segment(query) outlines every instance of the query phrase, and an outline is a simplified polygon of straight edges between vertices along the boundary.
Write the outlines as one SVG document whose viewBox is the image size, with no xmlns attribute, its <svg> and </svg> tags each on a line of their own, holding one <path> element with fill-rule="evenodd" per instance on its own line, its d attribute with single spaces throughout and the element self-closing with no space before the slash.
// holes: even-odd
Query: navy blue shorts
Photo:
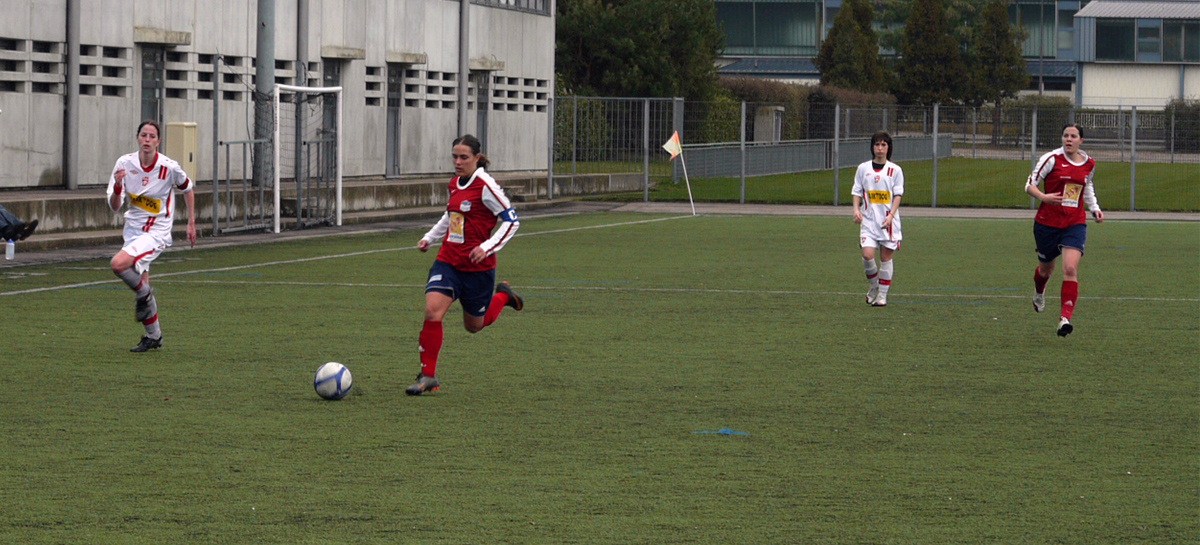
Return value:
<svg viewBox="0 0 1200 545">
<path fill-rule="evenodd" d="M 1034 233 L 1038 258 L 1040 262 L 1045 263 L 1052 262 L 1061 255 L 1061 249 L 1065 247 L 1077 249 L 1083 254 L 1086 240 L 1086 224 L 1078 224 L 1062 229 L 1050 227 L 1034 222 Z"/>
<path fill-rule="evenodd" d="M 466 314 L 476 317 L 484 316 L 492 298 L 495 284 L 495 270 L 472 272 L 458 271 L 450 265 L 436 259 L 430 270 L 426 288 L 426 293 L 433 291 L 443 293 L 454 299 L 459 300 Z"/>
</svg>

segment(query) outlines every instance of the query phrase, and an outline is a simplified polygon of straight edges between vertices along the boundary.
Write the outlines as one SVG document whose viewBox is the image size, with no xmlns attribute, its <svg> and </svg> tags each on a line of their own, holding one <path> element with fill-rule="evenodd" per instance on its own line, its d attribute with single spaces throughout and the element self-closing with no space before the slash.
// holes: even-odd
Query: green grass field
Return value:
<svg viewBox="0 0 1200 545">
<path fill-rule="evenodd" d="M 938 161 L 937 205 L 945 207 L 1029 208 L 1031 200 L 1022 188 L 1030 173 L 1030 161 L 952 158 Z M 1136 208 L 1141 211 L 1200 211 L 1200 164 L 1139 163 L 1137 167 Z M 789 204 L 832 204 L 835 182 L 832 170 L 746 178 L 746 201 L 754 203 Z M 1130 163 L 1098 162 L 1095 178 L 1097 198 L 1105 210 L 1130 210 Z M 933 161 L 901 163 L 905 173 L 906 191 L 903 203 L 910 206 L 931 206 L 933 198 Z M 741 196 L 741 181 L 739 177 L 691 179 L 694 200 L 716 202 L 738 202 Z M 669 184 L 669 171 L 650 192 L 651 200 L 686 201 L 688 197 L 685 184 Z M 840 169 L 838 184 L 839 204 L 852 203 L 851 191 L 856 168 Z M 642 200 L 643 192 L 636 192 L 621 197 L 630 200 Z"/>
<path fill-rule="evenodd" d="M 1056 338 L 1058 273 L 1049 290 L 1048 314 L 1031 311 L 1032 239 L 1029 221 L 908 219 L 888 308 L 866 307 L 856 228 L 846 217 L 674 217 L 597 213 L 530 219 L 500 256 L 499 278 L 511 281 L 527 304 L 477 335 L 465 333 L 452 310 L 439 369 L 442 391 L 412 399 L 401 392 L 415 375 L 425 276 L 433 256 L 412 249 L 421 232 L 409 231 L 166 253 L 154 267 L 166 345 L 152 354 L 129 354 L 142 330 L 132 319 L 132 294 L 113 279 L 106 260 L 0 270 L 0 300 L 9 318 L 0 327 L 8 387 L 0 400 L 1 543 L 163 544 L 477 543 L 1132 544 L 1193 544 L 1200 530 L 1200 334 L 1200 224 L 1111 222 L 1090 226 L 1074 335 Z M 312 372 L 330 360 L 344 362 L 354 374 L 354 390 L 344 401 L 324 402 L 312 392 Z"/>
</svg>

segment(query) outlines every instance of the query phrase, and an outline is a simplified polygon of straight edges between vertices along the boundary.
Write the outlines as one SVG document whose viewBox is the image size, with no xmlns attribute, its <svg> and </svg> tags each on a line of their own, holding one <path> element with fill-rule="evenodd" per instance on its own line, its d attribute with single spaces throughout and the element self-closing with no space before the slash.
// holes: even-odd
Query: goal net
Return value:
<svg viewBox="0 0 1200 545">
<path fill-rule="evenodd" d="M 318 225 L 342 225 L 342 87 L 301 87 L 277 84 L 274 93 L 275 130 L 273 140 L 274 190 L 274 232 L 278 233 L 284 223 L 302 228 Z"/>
</svg>

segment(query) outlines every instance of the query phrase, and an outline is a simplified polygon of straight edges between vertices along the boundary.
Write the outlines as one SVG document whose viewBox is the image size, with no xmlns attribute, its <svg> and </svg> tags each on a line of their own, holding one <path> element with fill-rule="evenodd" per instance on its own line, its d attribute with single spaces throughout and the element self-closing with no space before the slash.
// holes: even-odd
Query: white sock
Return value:
<svg viewBox="0 0 1200 545">
<path fill-rule="evenodd" d="M 871 287 L 873 288 L 877 286 L 879 281 L 879 270 L 874 259 L 868 259 L 864 258 L 863 261 L 864 272 Z"/>
<path fill-rule="evenodd" d="M 894 268 L 894 261 L 885 261 L 880 264 L 879 271 L 879 294 L 882 296 L 886 296 L 892 280 Z"/>
</svg>

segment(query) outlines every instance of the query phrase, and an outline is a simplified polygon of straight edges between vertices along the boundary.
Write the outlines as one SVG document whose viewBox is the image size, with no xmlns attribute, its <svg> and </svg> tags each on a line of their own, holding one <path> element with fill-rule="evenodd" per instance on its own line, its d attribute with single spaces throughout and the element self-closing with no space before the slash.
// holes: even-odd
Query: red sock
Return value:
<svg viewBox="0 0 1200 545">
<path fill-rule="evenodd" d="M 509 301 L 508 295 L 504 293 L 496 293 L 490 303 L 484 317 L 484 327 L 489 326 L 496 321 L 506 305 Z"/>
<path fill-rule="evenodd" d="M 1046 286 L 1050 277 L 1048 276 L 1041 276 L 1040 267 L 1035 267 L 1035 272 L 1034 276 L 1035 288 L 1037 294 L 1044 294 Z"/>
<path fill-rule="evenodd" d="M 438 356 L 443 340 L 443 329 L 442 322 L 426 320 L 419 336 L 420 359 L 421 367 L 421 374 L 425 376 L 432 377 L 436 377 L 436 368 Z"/>
<path fill-rule="evenodd" d="M 1075 308 L 1078 297 L 1078 281 L 1067 281 L 1063 280 L 1061 291 L 1061 316 L 1070 319 Z"/>
</svg>

